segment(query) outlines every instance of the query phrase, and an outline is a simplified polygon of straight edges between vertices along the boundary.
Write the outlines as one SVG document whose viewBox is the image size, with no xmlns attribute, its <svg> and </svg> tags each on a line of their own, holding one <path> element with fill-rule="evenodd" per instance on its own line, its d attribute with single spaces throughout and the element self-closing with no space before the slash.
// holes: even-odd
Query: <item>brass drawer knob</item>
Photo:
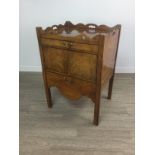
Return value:
<svg viewBox="0 0 155 155">
<path fill-rule="evenodd" d="M 68 47 L 68 42 L 63 42 L 63 44 L 67 49 Z"/>
<path fill-rule="evenodd" d="M 63 42 L 63 43 L 65 47 L 66 48 L 70 48 L 73 44 L 74 43 L 68 42 Z"/>
</svg>

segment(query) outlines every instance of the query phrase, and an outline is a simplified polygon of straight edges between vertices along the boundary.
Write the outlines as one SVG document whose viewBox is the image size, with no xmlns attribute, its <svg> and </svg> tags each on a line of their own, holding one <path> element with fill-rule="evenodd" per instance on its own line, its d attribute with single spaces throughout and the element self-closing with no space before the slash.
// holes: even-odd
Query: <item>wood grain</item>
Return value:
<svg viewBox="0 0 155 155">
<path fill-rule="evenodd" d="M 95 82 L 96 80 L 96 67 L 97 67 L 96 65 L 97 59 L 96 55 L 92 55 L 83 53 L 70 52 L 72 53 L 69 53 L 69 59 L 68 74 L 73 76 L 76 77 L 82 78 L 82 79 Z"/>
<path fill-rule="evenodd" d="M 64 73 L 65 71 L 65 67 L 66 55 L 66 51 L 64 50 L 51 48 L 49 47 L 47 48 L 43 48 L 44 53 L 42 54 L 44 54 L 45 64 L 45 68 L 50 69 L 57 72 Z"/>
<path fill-rule="evenodd" d="M 73 50 L 80 51 L 93 54 L 97 54 L 98 50 L 98 46 L 97 45 L 87 44 L 87 46 L 83 43 L 79 43 L 74 41 L 74 42 L 63 41 L 59 40 L 56 40 L 52 39 L 54 40 L 43 38 L 41 38 L 41 45 L 47 47 L 53 47 L 57 48 L 68 49 Z"/>
<path fill-rule="evenodd" d="M 42 63 L 44 82 L 48 106 L 51 107 L 52 99 L 50 102 L 51 96 L 50 91 L 50 87 L 54 85 L 61 91 L 63 95 L 71 99 L 75 99 L 79 98 L 84 94 L 92 99 L 94 103 L 94 124 L 97 125 L 99 124 L 99 117 L 101 93 L 101 89 L 108 83 L 109 83 L 108 99 L 111 99 L 113 84 L 115 67 L 118 48 L 121 25 L 117 25 L 113 27 L 109 27 L 104 25 L 88 24 L 85 25 L 80 23 L 75 25 L 68 21 L 63 25 L 53 25 L 52 27 L 48 27 L 44 30 L 40 27 L 41 28 L 36 28 Z M 63 80 L 57 80 L 55 84 L 55 78 L 49 77 L 47 72 L 50 72 L 56 76 L 62 76 Z M 88 81 L 95 85 L 95 93 L 93 87 L 89 87 L 83 91 L 79 86 L 85 87 L 87 87 Z M 80 85 L 78 85 L 77 79 L 81 81 Z M 70 40 L 67 39 L 70 38 Z"/>
</svg>

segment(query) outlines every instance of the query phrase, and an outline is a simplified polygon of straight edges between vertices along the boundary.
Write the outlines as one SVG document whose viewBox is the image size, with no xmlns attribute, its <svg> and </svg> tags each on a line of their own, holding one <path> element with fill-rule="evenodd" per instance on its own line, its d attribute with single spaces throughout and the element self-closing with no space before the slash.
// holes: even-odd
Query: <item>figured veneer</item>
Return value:
<svg viewBox="0 0 155 155">
<path fill-rule="evenodd" d="M 98 26 L 95 24 L 79 24 L 75 25 L 68 21 L 63 25 L 54 25 L 43 30 L 40 26 L 36 28 L 39 46 L 42 65 L 43 76 L 48 107 L 52 107 L 52 100 L 50 91 L 50 87 L 54 86 L 58 88 L 64 96 L 70 99 L 78 99 L 82 96 L 86 96 L 90 98 L 94 103 L 94 124 L 98 125 L 99 121 L 100 99 L 101 91 L 108 82 L 109 84 L 108 97 L 106 98 L 111 99 L 112 91 L 115 69 L 119 39 L 121 26 L 117 25 L 113 27 L 109 27 L 105 25 Z"/>
</svg>

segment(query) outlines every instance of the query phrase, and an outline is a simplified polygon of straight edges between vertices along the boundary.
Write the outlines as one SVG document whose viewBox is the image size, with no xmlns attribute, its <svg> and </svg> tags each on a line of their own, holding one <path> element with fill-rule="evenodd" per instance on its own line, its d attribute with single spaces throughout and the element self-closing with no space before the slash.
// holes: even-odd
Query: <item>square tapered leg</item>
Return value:
<svg viewBox="0 0 155 155">
<path fill-rule="evenodd" d="M 112 95 L 113 83 L 114 79 L 114 75 L 110 78 L 109 82 L 108 95 L 107 99 L 111 99 Z"/>
</svg>

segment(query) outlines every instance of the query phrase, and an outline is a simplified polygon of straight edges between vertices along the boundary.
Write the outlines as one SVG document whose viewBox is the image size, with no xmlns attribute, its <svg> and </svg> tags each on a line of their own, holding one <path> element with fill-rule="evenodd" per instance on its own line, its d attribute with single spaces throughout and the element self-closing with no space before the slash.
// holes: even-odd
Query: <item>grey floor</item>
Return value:
<svg viewBox="0 0 155 155">
<path fill-rule="evenodd" d="M 92 124 L 93 118 L 93 104 L 90 99 L 83 97 L 77 101 L 72 101 L 64 98 L 56 88 L 52 88 L 52 93 L 54 105 L 52 109 L 48 109 L 46 103 L 45 97 L 42 77 L 40 73 L 35 73 L 21 72 L 20 75 L 20 155 L 134 155 L 134 97 L 135 99 L 134 90 L 134 74 L 117 74 L 115 77 L 112 100 L 105 99 L 106 91 L 102 91 L 100 123 L 99 126 L 95 126 Z"/>
</svg>

